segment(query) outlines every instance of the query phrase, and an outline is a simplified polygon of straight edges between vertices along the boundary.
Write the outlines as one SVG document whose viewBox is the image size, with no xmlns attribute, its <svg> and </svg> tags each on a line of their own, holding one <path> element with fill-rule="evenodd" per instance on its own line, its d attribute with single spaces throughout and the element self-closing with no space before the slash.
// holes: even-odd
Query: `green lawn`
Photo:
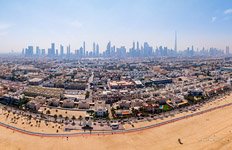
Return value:
<svg viewBox="0 0 232 150">
<path fill-rule="evenodd" d="M 172 109 L 171 108 L 169 105 L 165 104 L 164 106 L 163 104 L 163 109 L 164 111 L 168 111 Z"/>
</svg>

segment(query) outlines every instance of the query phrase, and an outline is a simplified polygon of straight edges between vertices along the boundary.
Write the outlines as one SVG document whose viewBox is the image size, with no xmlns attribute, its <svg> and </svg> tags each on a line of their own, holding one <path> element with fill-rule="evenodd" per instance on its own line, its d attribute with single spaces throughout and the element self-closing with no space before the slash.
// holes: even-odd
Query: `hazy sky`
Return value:
<svg viewBox="0 0 232 150">
<path fill-rule="evenodd" d="M 228 44 L 232 49 L 232 0 L 0 0 L 0 52 L 5 52 L 13 50 L 20 51 L 24 47 L 31 45 L 35 46 L 38 45 L 42 48 L 49 48 L 51 42 L 64 45 L 71 44 L 72 50 L 80 47 L 83 41 L 86 41 L 87 49 L 92 49 L 92 41 L 99 43 L 101 51 L 106 49 L 106 43 L 110 41 L 117 46 L 125 45 L 127 48 L 131 47 L 133 41 L 148 42 L 154 47 L 162 45 L 170 48 L 174 48 L 174 34 L 176 29 L 178 36 L 178 49 L 182 50 L 189 46 L 193 45 L 200 48 L 204 46 L 207 48 L 212 47 L 216 47 L 224 49 Z"/>
</svg>

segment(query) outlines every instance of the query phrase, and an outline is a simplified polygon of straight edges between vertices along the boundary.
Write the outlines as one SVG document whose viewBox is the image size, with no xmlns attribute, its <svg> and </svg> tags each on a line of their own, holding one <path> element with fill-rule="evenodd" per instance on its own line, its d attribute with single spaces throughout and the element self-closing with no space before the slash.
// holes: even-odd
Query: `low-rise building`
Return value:
<svg viewBox="0 0 232 150">
<path fill-rule="evenodd" d="M 42 84 L 43 80 L 42 78 L 34 78 L 32 79 L 31 79 L 27 82 L 29 82 L 29 85 L 38 85 Z"/>
<path fill-rule="evenodd" d="M 23 93 L 25 94 L 25 96 L 35 97 L 38 96 L 42 96 L 48 98 L 53 98 L 51 97 L 60 98 L 64 97 L 64 89 L 54 88 L 50 88 L 35 86 L 30 86 L 32 87 L 27 87 L 29 88 L 25 89 Z"/>
<path fill-rule="evenodd" d="M 113 89 L 120 89 L 129 88 L 133 88 L 135 84 L 133 82 L 129 81 L 113 81 L 109 82 L 109 87 Z"/>
<path fill-rule="evenodd" d="M 108 112 L 106 107 L 104 101 L 97 101 L 97 103 L 95 103 L 95 108 L 94 109 L 96 117 L 103 117 L 107 116 Z"/>
<path fill-rule="evenodd" d="M 135 99 L 131 101 L 131 107 L 141 107 L 143 104 L 143 100 L 141 99 Z"/>
<path fill-rule="evenodd" d="M 26 106 L 29 110 L 36 111 L 38 111 L 41 106 L 46 103 L 46 98 L 41 96 L 38 96 L 34 98 L 27 103 Z"/>
<path fill-rule="evenodd" d="M 122 109 L 124 110 L 120 109 L 119 110 L 115 110 L 115 113 L 116 117 L 124 117 L 132 115 L 132 111 L 128 109 L 129 110 Z"/>
<path fill-rule="evenodd" d="M 52 106 L 57 107 L 60 105 L 60 100 L 56 98 L 52 98 L 48 99 L 48 105 Z"/>
<path fill-rule="evenodd" d="M 90 104 L 85 100 L 83 100 L 78 103 L 78 108 L 81 109 L 89 109 L 90 108 Z"/>
<path fill-rule="evenodd" d="M 129 109 L 131 104 L 131 102 L 126 100 L 123 100 L 118 102 L 120 108 L 123 109 Z"/>
<path fill-rule="evenodd" d="M 62 106 L 68 108 L 73 108 L 74 106 L 74 100 L 69 99 L 65 99 L 64 101 L 63 99 L 63 103 Z"/>
</svg>

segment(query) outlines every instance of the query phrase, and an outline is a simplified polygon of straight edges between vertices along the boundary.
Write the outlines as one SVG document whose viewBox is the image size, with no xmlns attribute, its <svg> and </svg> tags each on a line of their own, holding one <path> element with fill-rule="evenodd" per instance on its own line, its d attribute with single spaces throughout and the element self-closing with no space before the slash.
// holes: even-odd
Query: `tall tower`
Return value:
<svg viewBox="0 0 232 150">
<path fill-rule="evenodd" d="M 96 50 L 95 41 L 93 44 L 93 56 L 97 55 L 96 54 Z"/>
<path fill-rule="evenodd" d="M 70 56 L 71 54 L 70 43 L 67 47 L 67 56 Z"/>
<path fill-rule="evenodd" d="M 226 46 L 226 54 L 230 54 L 229 46 Z"/>
<path fill-rule="evenodd" d="M 95 41 L 93 44 L 93 51 L 95 51 L 96 50 Z"/>
<path fill-rule="evenodd" d="M 175 46 L 174 50 L 177 51 L 177 32 L 175 30 Z"/>
<path fill-rule="evenodd" d="M 63 45 L 60 44 L 60 56 L 63 56 L 64 54 L 64 49 Z"/>
<path fill-rule="evenodd" d="M 55 51 L 56 53 L 55 47 L 55 43 L 51 43 L 51 56 L 55 56 Z"/>
<path fill-rule="evenodd" d="M 96 48 L 96 55 L 98 58 L 99 54 L 99 45 L 97 43 Z"/>
<path fill-rule="evenodd" d="M 133 48 L 131 49 L 135 50 L 135 42 L 133 40 Z"/>
<path fill-rule="evenodd" d="M 137 40 L 137 50 L 139 50 L 139 42 Z"/>
<path fill-rule="evenodd" d="M 83 56 L 85 56 L 86 52 L 85 44 L 85 40 L 83 43 Z"/>
</svg>

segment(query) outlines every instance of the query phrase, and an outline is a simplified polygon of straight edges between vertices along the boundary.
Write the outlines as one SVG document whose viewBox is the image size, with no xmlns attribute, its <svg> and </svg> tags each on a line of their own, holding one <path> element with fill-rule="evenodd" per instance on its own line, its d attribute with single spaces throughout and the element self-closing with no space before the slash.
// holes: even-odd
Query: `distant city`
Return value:
<svg viewBox="0 0 232 150">
<path fill-rule="evenodd" d="M 0 0 L 0 134 L 0 150 L 44 150 L 55 149 L 74 150 L 78 149 L 85 150 L 117 150 L 192 149 L 196 150 L 209 149 L 232 149 L 232 27 L 232 0 Z"/>
<path fill-rule="evenodd" d="M 43 49 L 38 46 L 34 47 L 32 46 L 28 46 L 28 47 L 23 49 L 21 54 L 27 57 L 44 57 L 46 56 L 52 58 L 58 57 L 63 58 L 95 58 L 99 57 L 108 58 L 114 57 L 118 58 L 133 57 L 182 57 L 207 56 L 210 56 L 208 57 L 217 56 L 226 56 L 230 55 L 230 51 L 229 46 L 226 46 L 224 50 L 216 48 L 211 48 L 207 49 L 203 47 L 202 49 L 194 48 L 194 46 L 188 47 L 183 51 L 179 51 L 177 48 L 177 43 L 175 42 L 174 50 L 164 46 L 154 47 L 153 47 L 147 42 L 143 42 L 145 43 L 141 44 L 138 42 L 133 42 L 132 47 L 128 49 L 127 50 L 125 46 L 117 47 L 110 42 L 107 43 L 106 49 L 101 51 L 99 48 L 99 44 L 94 42 L 93 44 L 93 48 L 90 50 L 86 50 L 86 44 L 84 41 L 83 44 L 79 49 L 73 48 L 69 45 L 65 47 L 61 44 L 57 46 L 55 43 L 51 43 L 51 47 L 47 49 Z"/>
</svg>

